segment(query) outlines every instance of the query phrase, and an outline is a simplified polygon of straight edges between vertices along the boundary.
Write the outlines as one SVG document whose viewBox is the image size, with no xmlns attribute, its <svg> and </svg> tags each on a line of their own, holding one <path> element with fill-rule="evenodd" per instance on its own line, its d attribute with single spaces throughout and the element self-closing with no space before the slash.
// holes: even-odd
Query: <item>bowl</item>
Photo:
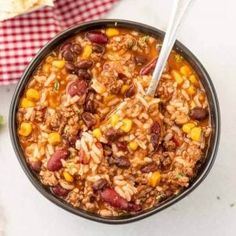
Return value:
<svg viewBox="0 0 236 236">
<path fill-rule="evenodd" d="M 209 147 L 204 160 L 199 169 L 196 177 L 192 181 L 189 187 L 184 190 L 178 195 L 164 201 L 159 205 L 135 215 L 131 215 L 107 218 L 73 207 L 61 199 L 54 196 L 47 187 L 43 186 L 31 169 L 29 168 L 27 164 L 17 136 L 16 119 L 16 114 L 19 101 L 25 87 L 29 81 L 31 76 L 35 69 L 46 55 L 62 42 L 82 31 L 87 30 L 92 30 L 101 27 L 110 27 L 115 26 L 133 29 L 160 38 L 164 38 L 164 32 L 161 31 L 153 27 L 140 23 L 124 20 L 111 19 L 107 20 L 100 20 L 87 22 L 73 27 L 66 30 L 55 37 L 42 48 L 34 58 L 26 69 L 16 88 L 15 92 L 12 99 L 9 116 L 9 128 L 12 144 L 19 162 L 29 179 L 39 192 L 52 202 L 62 208 L 76 215 L 95 221 L 103 223 L 115 224 L 128 223 L 142 219 L 152 215 L 174 204 L 182 199 L 192 192 L 205 178 L 209 172 L 214 162 L 218 148 L 220 133 L 220 115 L 219 106 L 215 89 L 211 80 L 207 72 L 199 61 L 184 45 L 177 41 L 174 46 L 174 49 L 186 59 L 197 73 L 205 89 L 208 99 L 210 111 L 210 117 L 213 130 L 209 142 Z"/>
</svg>

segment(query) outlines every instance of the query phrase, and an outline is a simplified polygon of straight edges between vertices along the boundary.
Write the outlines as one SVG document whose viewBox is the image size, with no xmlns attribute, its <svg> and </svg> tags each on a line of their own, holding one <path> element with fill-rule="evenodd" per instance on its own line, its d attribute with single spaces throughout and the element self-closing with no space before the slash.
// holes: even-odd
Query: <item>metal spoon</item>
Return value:
<svg viewBox="0 0 236 236">
<path fill-rule="evenodd" d="M 154 70 L 150 84 L 145 95 L 154 96 L 163 71 L 167 60 L 174 44 L 176 40 L 177 32 L 186 12 L 192 0 L 175 0 L 172 13 L 169 21 L 167 30 L 158 60 Z"/>
</svg>

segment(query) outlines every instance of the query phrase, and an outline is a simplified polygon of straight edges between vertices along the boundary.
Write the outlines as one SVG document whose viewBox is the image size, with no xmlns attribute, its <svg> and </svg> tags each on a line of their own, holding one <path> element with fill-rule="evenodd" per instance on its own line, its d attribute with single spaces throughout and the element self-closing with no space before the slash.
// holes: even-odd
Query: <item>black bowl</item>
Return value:
<svg viewBox="0 0 236 236">
<path fill-rule="evenodd" d="M 220 134 L 220 112 L 216 93 L 210 77 L 200 62 L 186 47 L 179 42 L 175 43 L 174 49 L 184 57 L 191 65 L 198 74 L 207 94 L 210 108 L 211 122 L 213 130 L 210 140 L 209 147 L 204 161 L 200 167 L 197 176 L 194 178 L 189 187 L 176 196 L 163 202 L 157 206 L 135 215 L 130 215 L 119 217 L 111 217 L 107 218 L 99 216 L 71 206 L 63 200 L 56 197 L 51 193 L 47 187 L 43 186 L 31 169 L 29 168 L 27 164 L 17 136 L 16 119 L 16 114 L 19 101 L 25 87 L 29 81 L 32 74 L 45 56 L 57 46 L 67 39 L 75 35 L 81 31 L 94 29 L 103 27 L 112 26 L 124 27 L 140 31 L 147 34 L 153 35 L 154 37 L 163 38 L 164 32 L 150 26 L 139 23 L 123 20 L 118 20 L 101 20 L 84 23 L 71 28 L 58 35 L 43 47 L 31 62 L 29 66 L 26 69 L 20 81 L 17 86 L 12 99 L 9 116 L 10 135 L 13 146 L 18 159 L 24 171 L 32 183 L 46 198 L 66 210 L 79 216 L 95 221 L 105 223 L 114 224 L 127 223 L 139 220 L 156 213 L 168 207 L 177 202 L 186 196 L 198 186 L 208 174 L 214 162 L 216 156 Z"/>
</svg>

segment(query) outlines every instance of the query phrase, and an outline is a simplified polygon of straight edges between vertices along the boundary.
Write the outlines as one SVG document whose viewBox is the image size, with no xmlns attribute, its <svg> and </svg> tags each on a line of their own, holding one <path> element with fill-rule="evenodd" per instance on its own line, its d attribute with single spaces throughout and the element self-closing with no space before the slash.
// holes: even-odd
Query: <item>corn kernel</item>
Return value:
<svg viewBox="0 0 236 236">
<path fill-rule="evenodd" d="M 129 89 L 129 85 L 125 84 L 123 86 L 122 84 L 121 90 L 121 94 L 125 94 L 125 92 Z"/>
<path fill-rule="evenodd" d="M 102 94 L 106 91 L 106 88 L 103 84 L 96 80 L 93 80 L 92 83 L 91 87 L 97 92 L 97 93 Z"/>
<path fill-rule="evenodd" d="M 192 96 L 196 94 L 196 88 L 195 87 L 191 85 L 187 90 L 187 93 Z"/>
<path fill-rule="evenodd" d="M 122 130 L 125 132 L 129 132 L 131 130 L 133 122 L 131 121 L 133 120 L 127 119 L 123 119 L 122 123 L 123 123 L 121 127 L 121 131 Z"/>
<path fill-rule="evenodd" d="M 183 125 L 182 128 L 183 132 L 188 133 L 190 133 L 191 129 L 195 127 L 195 124 L 193 123 L 187 123 Z"/>
<path fill-rule="evenodd" d="M 180 69 L 180 73 L 185 76 L 190 76 L 192 73 L 192 71 L 190 67 L 186 65 L 182 66 Z"/>
<path fill-rule="evenodd" d="M 34 102 L 27 99 L 28 98 L 23 98 L 21 101 L 20 107 L 25 108 L 34 107 L 35 105 L 35 103 Z"/>
<path fill-rule="evenodd" d="M 64 170 L 63 175 L 66 181 L 72 183 L 74 180 L 73 176 L 71 175 L 66 171 L 65 172 Z"/>
<path fill-rule="evenodd" d="M 89 58 L 92 52 L 92 46 L 90 45 L 86 45 L 83 50 L 82 56 L 80 56 L 84 59 L 85 59 Z"/>
<path fill-rule="evenodd" d="M 177 83 L 178 85 L 179 83 L 179 85 L 183 83 L 184 80 L 180 74 L 175 70 L 174 69 L 171 73 Z"/>
<path fill-rule="evenodd" d="M 94 129 L 92 133 L 95 138 L 100 139 L 102 135 L 100 128 L 95 128 L 97 129 Z"/>
<path fill-rule="evenodd" d="M 19 132 L 18 130 L 19 135 L 24 136 L 26 137 L 30 135 L 32 131 L 32 125 L 31 123 L 23 122 L 22 122 L 20 126 Z"/>
<path fill-rule="evenodd" d="M 48 64 L 44 64 L 42 68 L 43 72 L 46 73 L 46 74 L 50 72 L 50 70 L 51 66 Z"/>
<path fill-rule="evenodd" d="M 199 84 L 197 79 L 195 75 L 191 75 L 189 78 L 190 81 L 193 85 L 198 86 Z"/>
<path fill-rule="evenodd" d="M 106 90 L 105 86 L 101 86 L 96 92 L 99 92 L 97 93 L 102 94 L 106 92 Z"/>
<path fill-rule="evenodd" d="M 119 116 L 117 114 L 113 114 L 110 119 L 110 122 L 113 127 L 119 122 Z"/>
<path fill-rule="evenodd" d="M 152 173 L 148 180 L 149 185 L 153 186 L 151 187 L 156 187 L 160 182 L 161 178 L 161 175 L 159 171 L 156 171 Z"/>
<path fill-rule="evenodd" d="M 107 95 L 109 96 L 104 96 L 103 100 L 106 104 L 107 103 L 114 99 L 116 97 L 113 95 Z"/>
<path fill-rule="evenodd" d="M 195 127 L 191 130 L 190 135 L 191 139 L 195 141 L 200 141 L 201 135 L 201 128 L 199 127 Z"/>
<path fill-rule="evenodd" d="M 38 91 L 35 89 L 31 88 L 26 91 L 26 95 L 27 99 L 35 101 L 38 101 L 40 99 L 40 95 Z"/>
<path fill-rule="evenodd" d="M 63 60 L 55 60 L 52 62 L 52 66 L 53 66 L 60 69 L 64 68 L 65 64 L 65 61 Z"/>
<path fill-rule="evenodd" d="M 56 132 L 53 132 L 49 134 L 48 137 L 48 143 L 52 145 L 56 145 L 60 143 L 61 142 L 61 138 L 60 134 Z"/>
<path fill-rule="evenodd" d="M 107 28 L 106 31 L 106 35 L 109 37 L 111 37 L 119 35 L 119 30 L 115 28 Z"/>
<path fill-rule="evenodd" d="M 131 141 L 130 143 L 129 141 L 128 147 L 133 151 L 137 150 L 138 147 L 138 143 L 135 141 Z"/>
</svg>

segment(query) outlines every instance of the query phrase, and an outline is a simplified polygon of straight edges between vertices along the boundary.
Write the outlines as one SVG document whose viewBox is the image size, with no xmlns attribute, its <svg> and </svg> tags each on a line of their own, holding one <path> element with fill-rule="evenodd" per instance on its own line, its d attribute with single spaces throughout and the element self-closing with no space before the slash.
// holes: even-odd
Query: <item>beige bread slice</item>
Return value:
<svg viewBox="0 0 236 236">
<path fill-rule="evenodd" d="M 0 20 L 4 20 L 18 15 L 33 11 L 40 8 L 40 7 L 47 6 L 53 6 L 53 0 L 6 0 L 0 0 Z"/>
</svg>

